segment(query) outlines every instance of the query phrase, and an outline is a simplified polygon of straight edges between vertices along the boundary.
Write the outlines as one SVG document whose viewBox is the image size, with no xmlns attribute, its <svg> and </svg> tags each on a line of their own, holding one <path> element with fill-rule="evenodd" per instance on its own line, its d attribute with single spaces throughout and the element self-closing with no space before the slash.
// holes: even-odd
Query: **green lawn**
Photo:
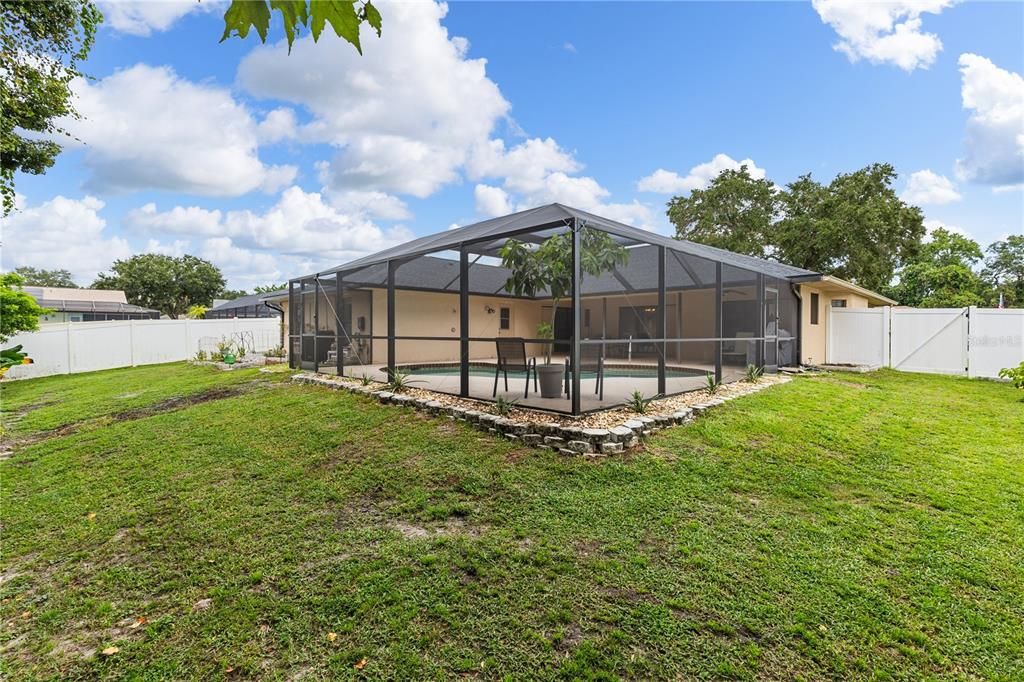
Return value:
<svg viewBox="0 0 1024 682">
<path fill-rule="evenodd" d="M 641 453 L 591 462 L 513 446 L 454 423 L 342 393 L 281 382 L 283 376 L 169 365 L 3 384 L 3 417 L 17 450 L 1 466 L 3 536 L 0 593 L 2 673 L 6 678 L 102 678 L 167 679 L 479 678 L 1024 679 L 1024 405 L 1006 384 L 890 372 L 805 378 L 729 403 L 693 424 L 654 436 Z M 168 398 L 186 394 L 205 398 L 169 404 Z M 87 654 L 114 646 L 114 655 Z"/>
</svg>

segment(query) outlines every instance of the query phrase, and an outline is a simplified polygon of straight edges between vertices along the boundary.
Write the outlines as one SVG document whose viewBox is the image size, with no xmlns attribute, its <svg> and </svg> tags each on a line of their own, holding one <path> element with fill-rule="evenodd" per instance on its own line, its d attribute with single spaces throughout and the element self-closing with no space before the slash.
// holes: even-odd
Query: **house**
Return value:
<svg viewBox="0 0 1024 682">
<path fill-rule="evenodd" d="M 263 298 L 284 308 L 291 366 L 332 374 L 381 379 L 395 372 L 411 375 L 425 389 L 485 400 L 517 397 L 524 406 L 577 414 L 619 404 L 635 390 L 647 396 L 674 394 L 703 387 L 709 374 L 724 382 L 740 380 L 751 365 L 773 372 L 780 367 L 823 362 L 827 306 L 865 306 L 889 303 L 888 299 L 844 281 L 799 268 L 659 235 L 560 204 L 551 204 L 426 236 L 328 270 L 292 280 L 285 294 Z M 502 248 L 515 240 L 531 252 L 554 237 L 566 248 L 559 267 L 573 284 L 555 300 L 551 290 L 509 291 L 511 271 L 502 265 Z M 601 261 L 602 248 L 618 254 L 613 265 Z M 526 365 L 508 350 L 525 347 Z M 551 337 L 538 333 L 542 321 L 551 324 Z"/>
<path fill-rule="evenodd" d="M 53 287 L 23 286 L 23 290 L 35 298 L 39 305 L 53 311 L 40 317 L 40 323 L 79 322 L 136 319 L 159 319 L 161 312 L 128 303 L 124 291 L 116 290 L 86 289 Z"/>
</svg>

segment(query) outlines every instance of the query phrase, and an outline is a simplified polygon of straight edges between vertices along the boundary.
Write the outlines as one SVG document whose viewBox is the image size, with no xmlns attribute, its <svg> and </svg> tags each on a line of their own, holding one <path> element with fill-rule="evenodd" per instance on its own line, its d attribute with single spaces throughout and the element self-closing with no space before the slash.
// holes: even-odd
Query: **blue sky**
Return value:
<svg viewBox="0 0 1024 682">
<path fill-rule="evenodd" d="M 188 2 L 100 3 L 108 18 L 85 69 L 95 80 L 75 85 L 84 119 L 67 124 L 78 139 L 44 177 L 18 176 L 19 211 L 5 221 L 3 265 L 68 268 L 83 285 L 117 258 L 144 251 L 197 254 L 215 262 L 238 289 L 276 281 L 333 265 L 409 238 L 539 203 L 560 201 L 657 231 L 669 232 L 663 206 L 670 197 L 703 186 L 717 171 L 744 162 L 780 185 L 810 171 L 821 182 L 876 161 L 890 161 L 901 174 L 895 189 L 923 209 L 930 226 L 945 224 L 987 244 L 1024 227 L 1024 4 L 929 0 L 881 5 L 823 0 L 812 3 L 522 3 L 382 4 L 384 38 L 364 34 L 365 56 L 326 34 L 318 46 L 301 40 L 289 57 L 281 44 L 261 46 L 254 39 L 219 42 L 224 4 Z"/>
</svg>

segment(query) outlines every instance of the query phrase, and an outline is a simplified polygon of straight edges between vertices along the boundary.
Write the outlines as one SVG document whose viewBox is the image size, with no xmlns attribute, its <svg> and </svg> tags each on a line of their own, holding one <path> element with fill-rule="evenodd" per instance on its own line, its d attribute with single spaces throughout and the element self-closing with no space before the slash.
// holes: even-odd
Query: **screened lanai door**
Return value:
<svg viewBox="0 0 1024 682">
<path fill-rule="evenodd" d="M 774 287 L 765 287 L 764 294 L 764 304 L 763 308 L 764 326 L 763 332 L 764 338 L 764 351 L 763 356 L 765 373 L 774 373 L 778 371 L 779 359 L 779 352 L 778 348 L 779 340 L 779 290 Z"/>
</svg>

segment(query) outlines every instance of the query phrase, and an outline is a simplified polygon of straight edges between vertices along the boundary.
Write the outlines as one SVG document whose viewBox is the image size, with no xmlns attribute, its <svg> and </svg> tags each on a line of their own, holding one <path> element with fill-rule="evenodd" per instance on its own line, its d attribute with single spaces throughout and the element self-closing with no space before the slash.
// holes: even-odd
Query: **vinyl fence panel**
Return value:
<svg viewBox="0 0 1024 682">
<path fill-rule="evenodd" d="M 989 309 L 971 307 L 970 313 L 969 358 L 969 376 L 996 378 L 1000 369 L 1015 366 L 1024 361 L 1024 309 Z"/>
<path fill-rule="evenodd" d="M 829 308 L 828 337 L 826 344 L 826 362 L 830 364 L 849 365 L 863 365 L 871 367 L 884 367 L 889 365 L 889 347 L 890 323 L 889 308 Z"/>
<path fill-rule="evenodd" d="M 222 338 L 237 343 L 242 340 L 247 348 L 260 352 L 280 345 L 280 318 L 241 318 L 210 320 L 143 320 L 44 324 L 39 331 L 15 335 L 5 346 L 22 345 L 35 364 L 12 367 L 7 378 L 15 379 L 84 372 L 121 367 L 179 361 L 194 357 L 198 350 L 213 351 Z"/>
</svg>

